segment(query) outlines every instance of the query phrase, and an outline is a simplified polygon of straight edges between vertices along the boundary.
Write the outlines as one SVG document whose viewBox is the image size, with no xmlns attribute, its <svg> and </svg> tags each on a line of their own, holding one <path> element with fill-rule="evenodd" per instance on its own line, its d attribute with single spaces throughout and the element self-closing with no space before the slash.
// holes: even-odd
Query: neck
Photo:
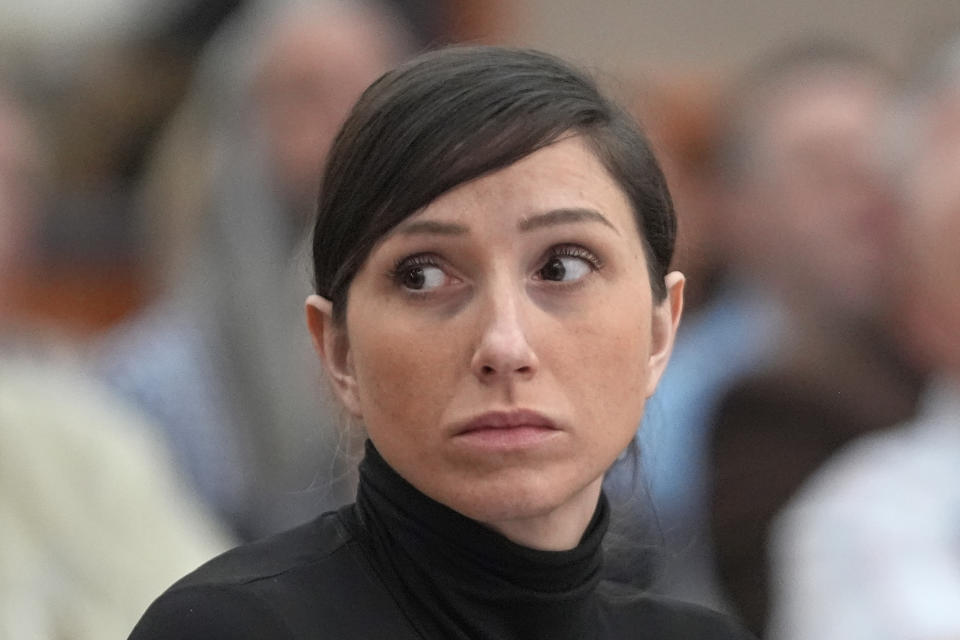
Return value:
<svg viewBox="0 0 960 640">
<path fill-rule="evenodd" d="M 366 456 L 360 466 L 360 480 L 356 504 L 345 510 L 344 525 L 354 530 L 403 609 L 413 613 L 422 638 L 471 638 L 481 640 L 588 640 L 597 637 L 599 608 L 596 593 L 603 561 L 602 541 L 609 523 L 609 505 L 601 495 L 584 489 L 584 505 L 588 495 L 594 495 L 588 524 L 577 527 L 578 545 L 567 551 L 538 550 L 508 538 L 494 528 L 495 524 L 477 522 L 425 496 L 391 469 L 368 442 Z M 517 526 L 527 535 L 552 521 L 547 515 L 534 527 Z M 574 517 L 553 516 L 563 529 L 572 528 Z"/>
<path fill-rule="evenodd" d="M 513 542 L 529 548 L 546 551 L 563 551 L 575 548 L 580 542 L 595 513 L 600 496 L 602 483 L 602 476 L 589 484 L 569 500 L 561 505 L 547 512 L 533 516 L 484 522 L 484 524 Z"/>
</svg>

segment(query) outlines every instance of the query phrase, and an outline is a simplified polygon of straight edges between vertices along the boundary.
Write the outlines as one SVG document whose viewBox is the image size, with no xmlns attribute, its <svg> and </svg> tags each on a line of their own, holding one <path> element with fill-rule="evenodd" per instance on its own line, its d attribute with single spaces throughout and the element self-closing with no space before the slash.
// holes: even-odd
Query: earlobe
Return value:
<svg viewBox="0 0 960 640">
<path fill-rule="evenodd" d="M 314 293 L 306 299 L 305 307 L 307 324 L 315 350 L 337 395 L 348 411 L 357 418 L 362 417 L 357 386 L 348 339 L 345 328 L 338 326 L 334 320 L 332 302 Z"/>
<path fill-rule="evenodd" d="M 682 273 L 675 271 L 668 274 L 665 278 L 665 282 L 667 293 L 666 298 L 654 307 L 651 326 L 651 346 L 648 364 L 648 373 L 646 393 L 648 397 L 652 395 L 669 361 L 683 308 L 683 293 L 685 282 L 685 278 Z"/>
</svg>

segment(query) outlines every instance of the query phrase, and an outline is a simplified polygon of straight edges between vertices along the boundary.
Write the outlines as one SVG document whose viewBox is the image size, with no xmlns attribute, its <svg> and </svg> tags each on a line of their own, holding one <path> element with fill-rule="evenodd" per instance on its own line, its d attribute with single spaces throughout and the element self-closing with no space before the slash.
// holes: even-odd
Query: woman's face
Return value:
<svg viewBox="0 0 960 640">
<path fill-rule="evenodd" d="M 590 519 L 604 473 L 634 436 L 645 404 L 666 364 L 680 311 L 682 276 L 669 275 L 670 295 L 662 305 L 653 302 L 643 245 L 627 197 L 579 137 L 568 137 L 508 167 L 455 188 L 400 224 L 376 246 L 350 286 L 344 327 L 333 325 L 326 301 L 312 297 L 311 328 L 339 394 L 351 412 L 362 419 L 374 444 L 392 467 L 425 494 L 467 516 L 505 532 L 514 524 L 569 510 Z"/>
</svg>

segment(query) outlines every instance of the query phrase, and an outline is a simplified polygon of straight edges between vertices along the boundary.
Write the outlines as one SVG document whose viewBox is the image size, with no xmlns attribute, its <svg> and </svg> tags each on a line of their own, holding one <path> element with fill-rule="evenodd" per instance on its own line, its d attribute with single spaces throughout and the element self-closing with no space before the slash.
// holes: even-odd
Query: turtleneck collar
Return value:
<svg viewBox="0 0 960 640">
<path fill-rule="evenodd" d="M 360 481 L 355 507 L 359 537 L 371 555 L 373 563 L 413 625 L 424 638 L 484 640 L 592 639 L 598 627 L 595 591 L 603 564 L 601 543 L 609 522 L 609 508 L 604 495 L 579 545 L 568 551 L 540 551 L 518 545 L 496 532 L 427 497 L 394 472 L 368 440 L 364 459 L 360 466 Z"/>
</svg>

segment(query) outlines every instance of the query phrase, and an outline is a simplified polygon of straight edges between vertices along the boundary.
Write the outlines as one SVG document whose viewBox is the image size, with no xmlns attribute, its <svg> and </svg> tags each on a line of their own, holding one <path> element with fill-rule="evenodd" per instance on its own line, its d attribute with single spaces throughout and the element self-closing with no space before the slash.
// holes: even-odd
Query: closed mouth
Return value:
<svg viewBox="0 0 960 640">
<path fill-rule="evenodd" d="M 559 428 L 554 421 L 535 411 L 523 409 L 487 412 L 458 424 L 454 430 L 455 435 L 460 435 L 485 430 L 500 430 L 524 428 L 529 428 L 549 430 L 558 430 Z"/>
</svg>

